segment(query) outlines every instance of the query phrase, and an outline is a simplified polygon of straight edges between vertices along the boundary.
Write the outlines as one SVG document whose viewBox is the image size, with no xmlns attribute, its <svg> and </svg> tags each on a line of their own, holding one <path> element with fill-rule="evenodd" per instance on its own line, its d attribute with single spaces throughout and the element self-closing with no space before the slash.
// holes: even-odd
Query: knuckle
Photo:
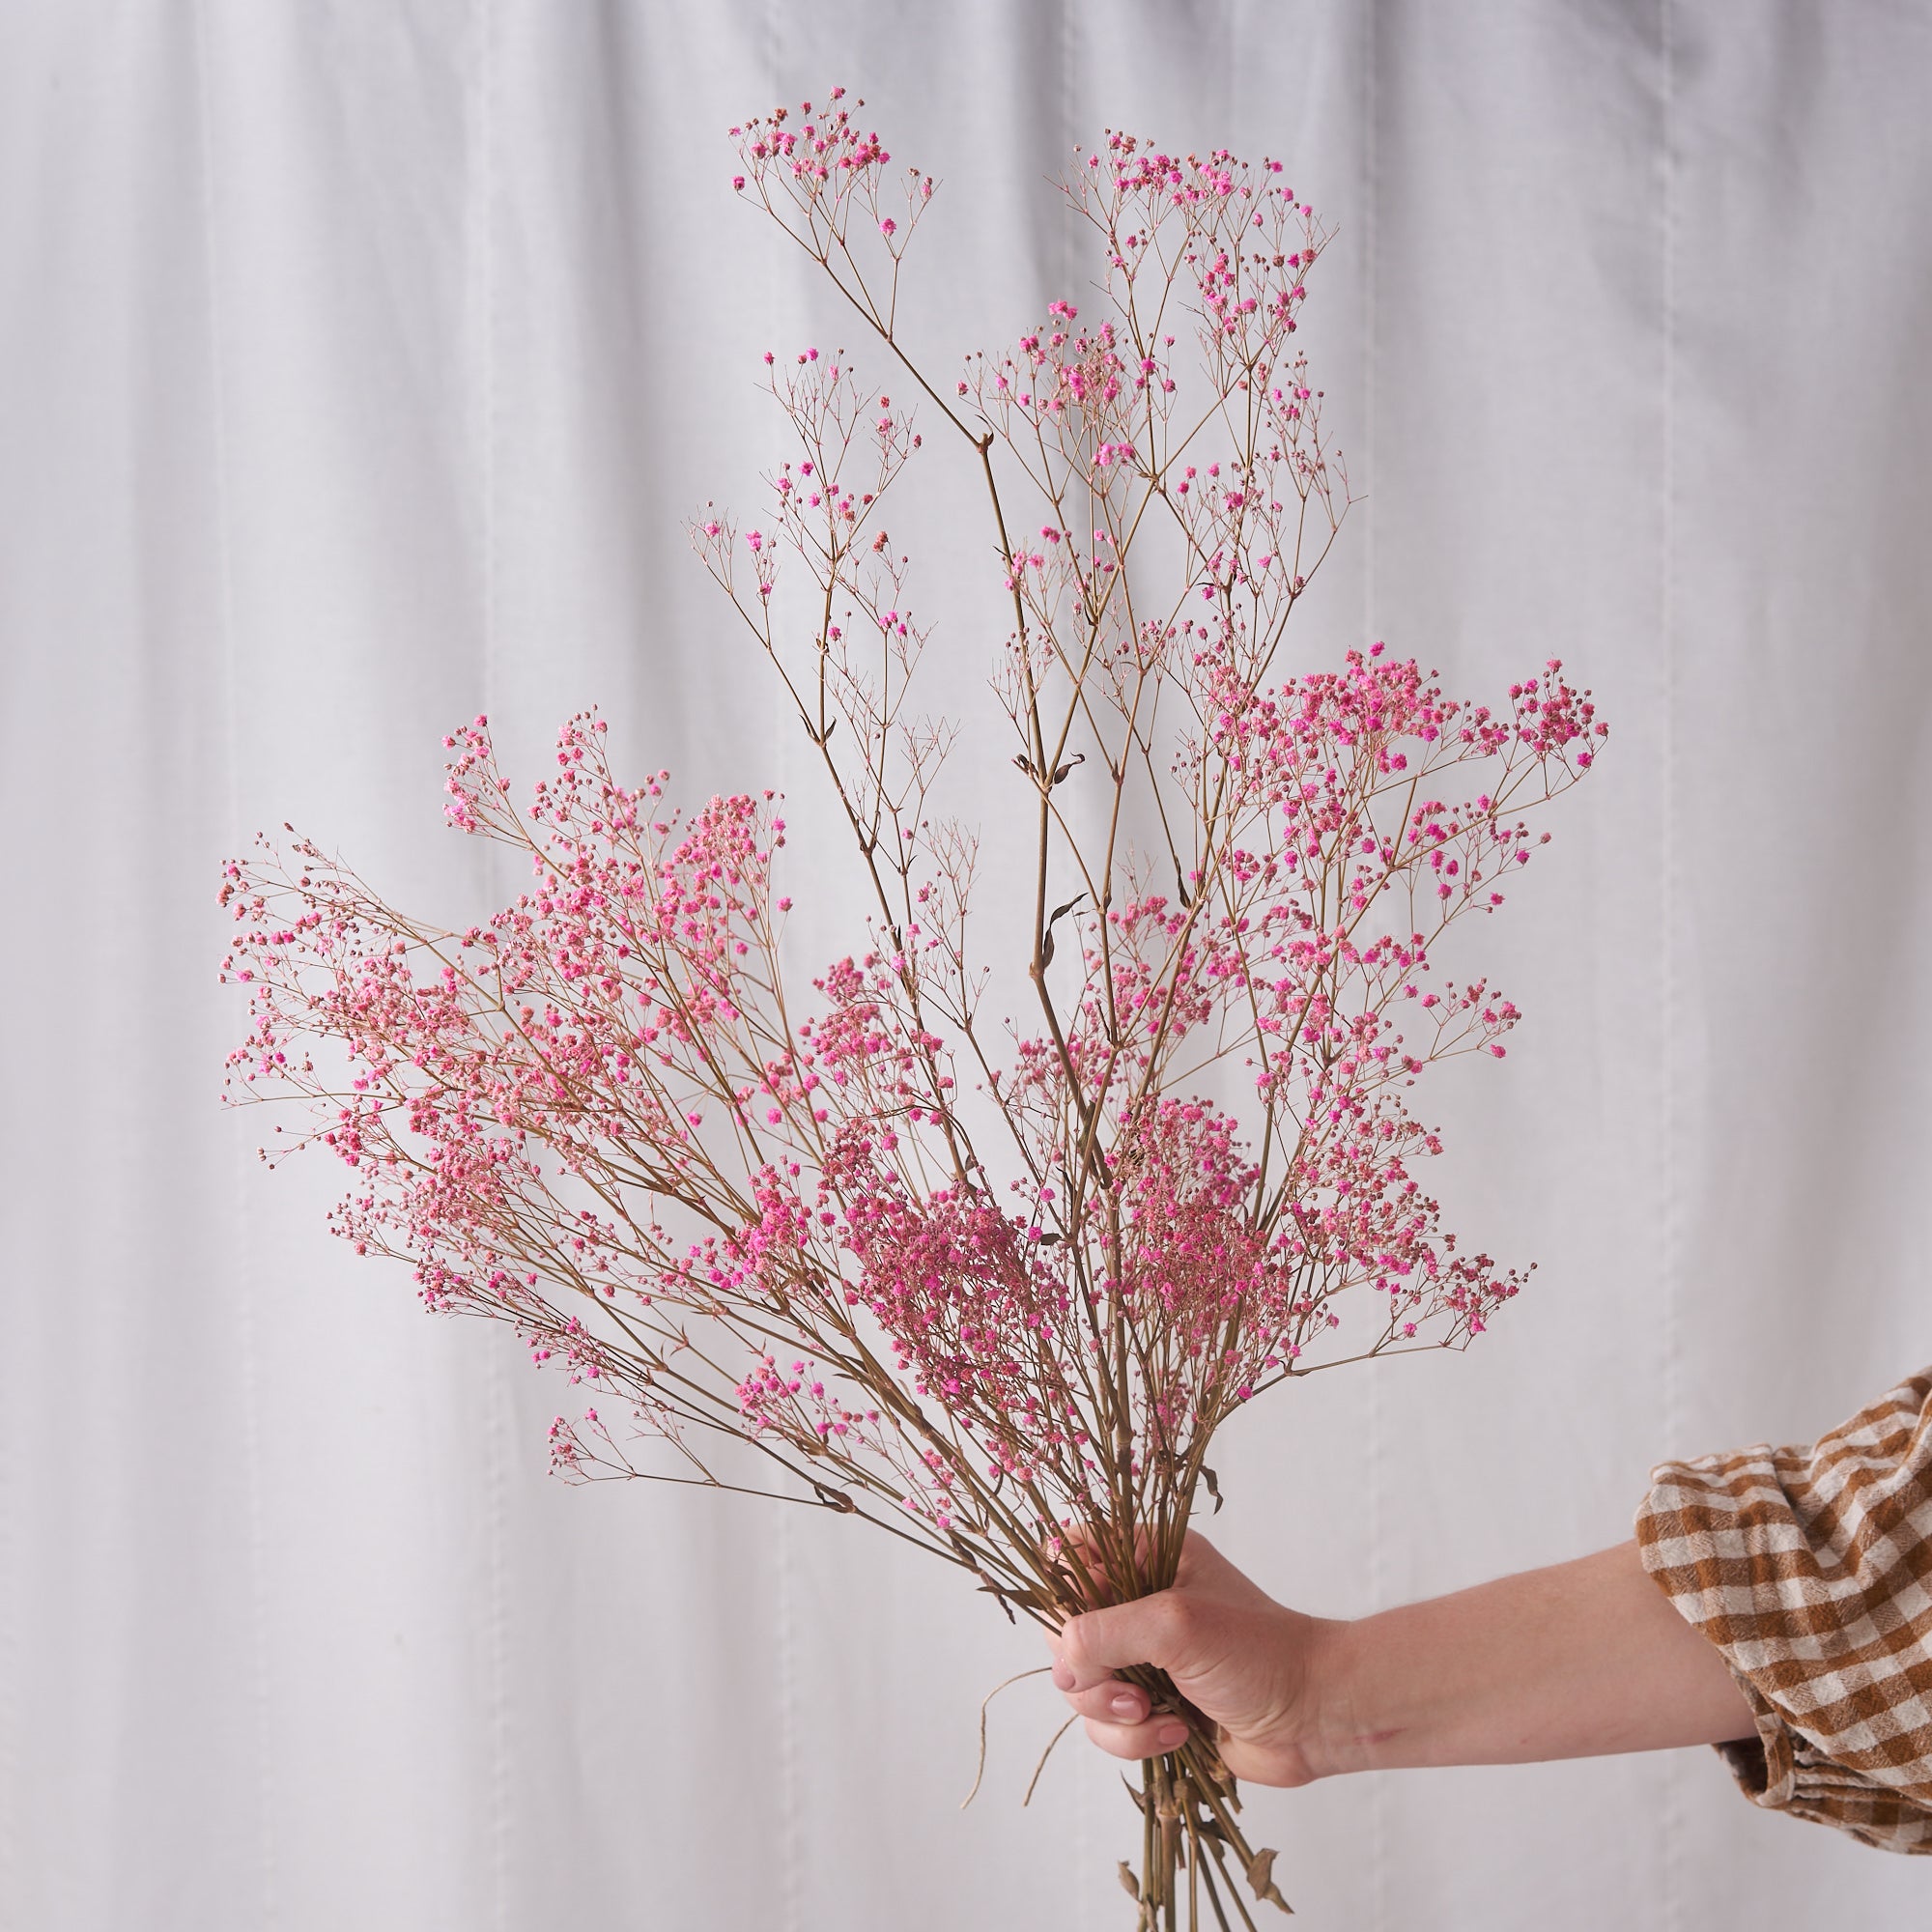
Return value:
<svg viewBox="0 0 1932 1932">
<path fill-rule="evenodd" d="M 1083 1615 L 1070 1618 L 1063 1627 L 1060 1634 L 1059 1652 L 1062 1662 L 1074 1673 L 1082 1673 L 1086 1666 L 1087 1645 L 1084 1627 L 1086 1619 Z"/>
<path fill-rule="evenodd" d="M 1193 1612 L 1187 1597 L 1170 1589 L 1147 1601 L 1150 1634 L 1164 1653 L 1175 1651 L 1183 1645 L 1192 1634 Z M 1159 1662 L 1165 1660 L 1157 1656 L 1148 1661 Z"/>
</svg>

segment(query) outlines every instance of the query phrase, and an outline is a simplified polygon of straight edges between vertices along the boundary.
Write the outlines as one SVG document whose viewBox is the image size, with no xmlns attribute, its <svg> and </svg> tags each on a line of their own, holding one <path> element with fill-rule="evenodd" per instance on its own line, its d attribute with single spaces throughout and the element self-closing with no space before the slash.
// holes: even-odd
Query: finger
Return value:
<svg viewBox="0 0 1932 1932">
<path fill-rule="evenodd" d="M 1099 1691 L 1110 1686 L 1124 1690 L 1128 1687 L 1119 1685 L 1112 1669 L 1104 1665 L 1078 1662 L 1067 1656 L 1063 1641 L 1065 1630 L 1046 1637 L 1055 1654 L 1051 1674 L 1055 1687 L 1073 1701 L 1077 1696 Z M 1086 1705 L 1077 1706 L 1087 1715 L 1112 1716 L 1097 1702 L 1090 1711 Z"/>
<path fill-rule="evenodd" d="M 1066 1694 L 1092 1690 L 1096 1685 L 1112 1685 L 1114 1672 L 1097 1665 L 1089 1665 L 1084 1669 L 1075 1669 L 1061 1653 L 1061 1633 L 1054 1631 L 1047 1637 L 1047 1646 L 1053 1650 L 1053 1689 Z"/>
<path fill-rule="evenodd" d="M 1083 1665 L 1072 1662 L 1063 1655 L 1056 1662 L 1052 1675 L 1055 1687 L 1069 1697 L 1102 1692 L 1120 1684 L 1113 1670 L 1104 1666 Z"/>
<path fill-rule="evenodd" d="M 1114 1725 L 1142 1723 L 1151 1717 L 1151 1701 L 1147 1692 L 1139 1687 L 1110 1677 L 1085 1690 L 1069 1690 L 1064 1692 L 1067 1705 L 1084 1718 Z"/>
<path fill-rule="evenodd" d="M 1185 1723 L 1173 1716 L 1163 1716 L 1142 1723 L 1129 1725 L 1102 1722 L 1089 1719 L 1084 1726 L 1090 1740 L 1104 1751 L 1125 1760 L 1145 1760 L 1174 1750 L 1186 1741 L 1189 1731 Z"/>
</svg>

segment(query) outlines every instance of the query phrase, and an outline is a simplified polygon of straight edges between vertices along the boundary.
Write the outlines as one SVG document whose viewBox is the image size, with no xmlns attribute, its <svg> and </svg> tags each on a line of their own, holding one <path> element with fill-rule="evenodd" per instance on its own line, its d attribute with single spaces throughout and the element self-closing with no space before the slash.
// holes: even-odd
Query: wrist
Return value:
<svg viewBox="0 0 1932 1932">
<path fill-rule="evenodd" d="M 1373 1768 L 1374 1722 L 1365 1720 L 1364 1689 L 1373 1685 L 1373 1674 L 1364 1670 L 1364 1632 L 1373 1619 L 1311 1619 L 1303 1643 L 1303 1686 L 1299 1747 L 1312 1779 Z"/>
</svg>

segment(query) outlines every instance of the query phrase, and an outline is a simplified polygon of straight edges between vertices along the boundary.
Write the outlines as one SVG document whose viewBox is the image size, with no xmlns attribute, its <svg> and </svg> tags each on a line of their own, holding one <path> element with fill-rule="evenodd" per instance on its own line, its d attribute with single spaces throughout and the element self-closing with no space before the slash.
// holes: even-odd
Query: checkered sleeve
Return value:
<svg viewBox="0 0 1932 1932">
<path fill-rule="evenodd" d="M 1752 1449 L 1660 1465 L 1635 1518 L 1645 1568 L 1679 1611 L 1719 1649 L 1757 1715 L 1757 1739 L 1719 1747 L 1746 1793 L 1757 1804 L 1841 1828 L 1867 1844 L 1901 1853 L 1932 1854 L 1932 1369 L 1900 1384 L 1809 1448 Z"/>
</svg>

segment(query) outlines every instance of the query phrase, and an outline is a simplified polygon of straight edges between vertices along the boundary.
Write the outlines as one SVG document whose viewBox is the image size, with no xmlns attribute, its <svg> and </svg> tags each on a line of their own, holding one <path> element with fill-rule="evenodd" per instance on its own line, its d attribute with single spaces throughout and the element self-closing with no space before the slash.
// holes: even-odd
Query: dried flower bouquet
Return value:
<svg viewBox="0 0 1932 1932">
<path fill-rule="evenodd" d="M 1449 924 L 1495 907 L 1534 842 L 1523 818 L 1584 773 L 1605 729 L 1553 661 L 1493 711 L 1460 701 L 1378 643 L 1330 671 L 1274 678 L 1285 629 L 1348 508 L 1348 486 L 1293 334 L 1325 233 L 1272 164 L 1170 155 L 1122 134 L 1080 160 L 1065 190 L 1099 248 L 1096 315 L 1061 300 L 1010 351 L 936 381 L 902 340 L 898 276 L 934 184 L 899 173 L 838 94 L 738 128 L 738 190 L 808 252 L 983 487 L 1009 629 L 996 676 L 1031 859 L 1022 953 L 975 952 L 976 832 L 941 808 L 951 729 L 910 710 L 924 637 L 880 515 L 922 442 L 915 413 L 831 352 L 766 362 L 794 443 L 756 528 L 708 514 L 692 534 L 818 753 L 867 908 L 864 936 L 801 988 L 784 941 L 784 822 L 769 790 L 676 809 L 665 775 L 620 783 L 594 713 L 563 727 L 554 771 L 520 809 L 497 768 L 484 719 L 449 739 L 450 821 L 526 857 L 532 881 L 486 925 L 452 932 L 404 914 L 307 838 L 226 866 L 222 895 L 239 925 L 224 973 L 249 986 L 253 1029 L 230 1065 L 240 1097 L 298 1097 L 312 1118 L 282 1149 L 322 1141 L 355 1171 L 334 1226 L 358 1251 L 407 1260 L 429 1308 L 504 1320 L 600 1404 L 552 1431 L 558 1469 L 779 1493 L 867 1520 L 967 1571 L 1009 1613 L 1042 1624 L 1172 1580 L 1220 1424 L 1261 1394 L 1337 1362 L 1466 1342 L 1522 1282 L 1447 1234 L 1412 1171 L 1439 1144 L 1403 1097 L 1425 1067 L 1461 1053 L 1501 1054 L 1518 1009 L 1485 983 L 1437 981 L 1434 955 Z M 1286 1906 L 1200 1714 L 1186 1746 L 1141 1767 L 1142 1859 L 1122 1874 L 1144 1928 L 1252 1922 L 1247 1898 Z"/>
</svg>

